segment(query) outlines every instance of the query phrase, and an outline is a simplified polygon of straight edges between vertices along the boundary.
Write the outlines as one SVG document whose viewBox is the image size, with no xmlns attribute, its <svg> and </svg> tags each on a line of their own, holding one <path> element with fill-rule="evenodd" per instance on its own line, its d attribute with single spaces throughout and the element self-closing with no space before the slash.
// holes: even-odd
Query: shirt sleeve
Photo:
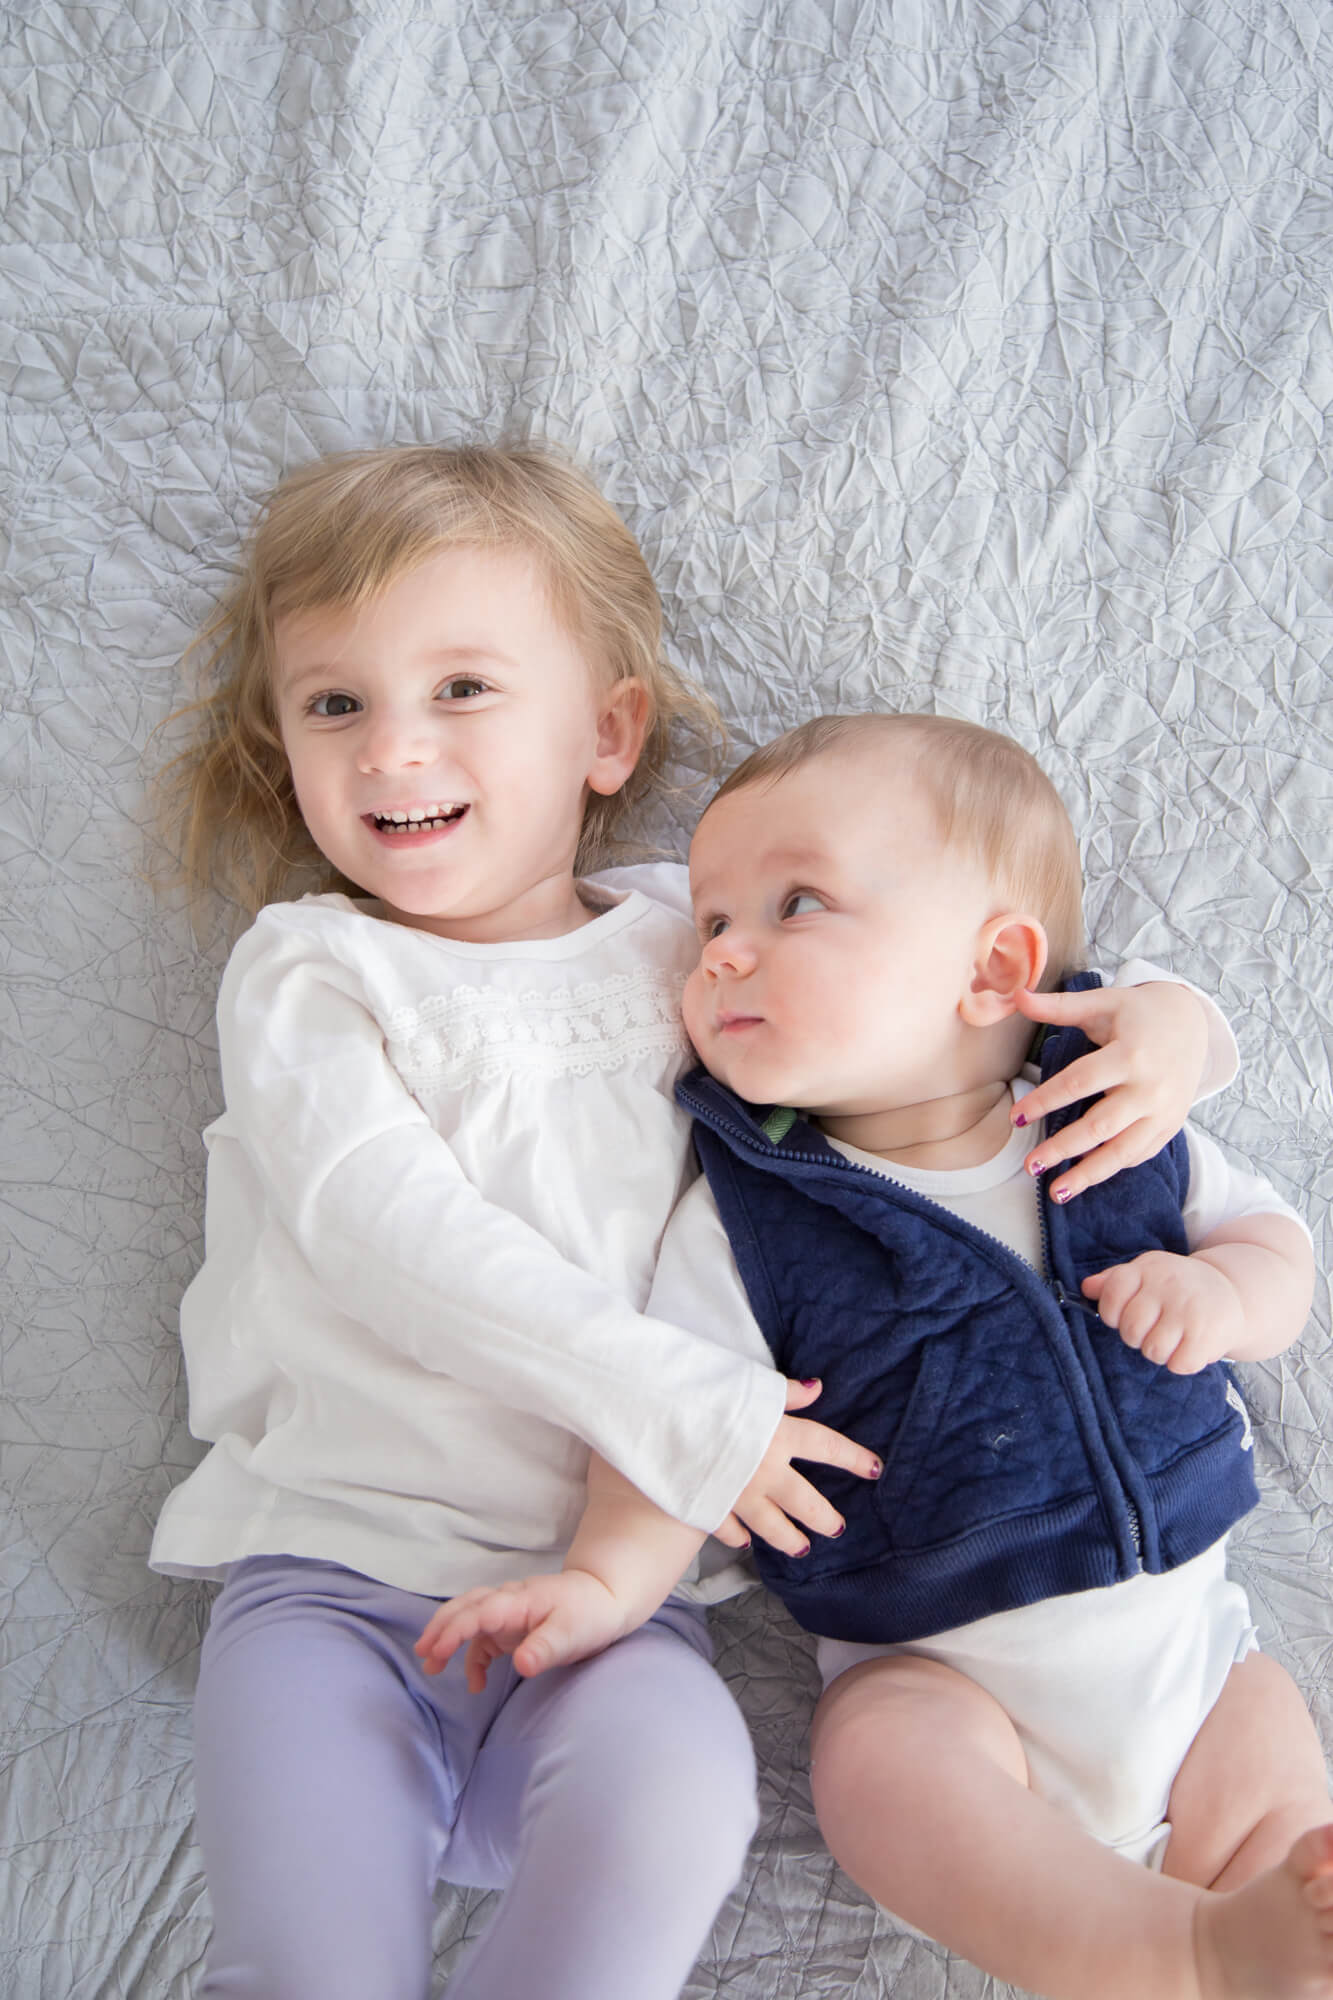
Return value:
<svg viewBox="0 0 1333 2000">
<path fill-rule="evenodd" d="M 762 1458 L 784 1408 L 785 1391 L 770 1369 L 660 1319 L 639 1314 L 602 1281 L 568 1261 L 529 1224 L 481 1196 L 389 1062 L 360 974 L 328 953 L 301 926 L 261 917 L 235 948 L 223 979 L 217 1015 L 227 1122 L 258 1177 L 271 1217 L 283 1226 L 329 1302 L 426 1370 L 443 1374 L 575 1433 L 615 1465 L 658 1505 L 695 1528 L 711 1529 L 723 1518 Z"/>
<path fill-rule="evenodd" d="M 1148 983 L 1163 982 L 1184 985 L 1201 1000 L 1207 1013 L 1209 1037 L 1204 1069 L 1194 1101 L 1198 1104 L 1230 1085 L 1240 1071 L 1239 1051 L 1230 1024 L 1212 998 L 1191 982 L 1146 960 L 1131 959 L 1124 962 L 1109 983 L 1102 974 L 1103 982 L 1118 986 L 1135 986 Z"/>
<path fill-rule="evenodd" d="M 771 1352 L 750 1307 L 744 1284 L 707 1180 L 701 1176 L 690 1186 L 675 1207 L 663 1238 L 648 1304 L 650 1311 L 723 1347 L 773 1369 Z"/>
<path fill-rule="evenodd" d="M 1182 1213 L 1190 1250 L 1194 1249 L 1217 1228 L 1244 1217 L 1269 1214 L 1283 1217 L 1295 1223 L 1312 1242 L 1311 1233 L 1302 1216 L 1263 1178 L 1234 1164 L 1213 1138 L 1189 1125 L 1184 1128 L 1189 1154 L 1189 1189 Z"/>
</svg>

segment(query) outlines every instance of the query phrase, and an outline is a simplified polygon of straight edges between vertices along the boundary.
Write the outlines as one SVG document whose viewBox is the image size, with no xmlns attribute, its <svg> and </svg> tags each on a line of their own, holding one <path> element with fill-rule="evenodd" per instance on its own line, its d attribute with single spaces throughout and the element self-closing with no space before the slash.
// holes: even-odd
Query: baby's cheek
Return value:
<svg viewBox="0 0 1333 2000">
<path fill-rule="evenodd" d="M 706 1018 L 703 1003 L 703 981 L 701 969 L 697 968 L 688 976 L 682 995 L 682 1016 L 686 1030 L 697 1051 L 701 1048 L 701 1039 Z"/>
</svg>

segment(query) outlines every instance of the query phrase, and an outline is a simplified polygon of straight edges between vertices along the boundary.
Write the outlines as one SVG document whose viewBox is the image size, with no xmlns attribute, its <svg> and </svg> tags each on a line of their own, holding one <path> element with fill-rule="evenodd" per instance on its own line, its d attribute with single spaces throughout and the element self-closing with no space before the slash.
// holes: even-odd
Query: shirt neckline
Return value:
<svg viewBox="0 0 1333 2000">
<path fill-rule="evenodd" d="M 989 1159 L 969 1167 L 953 1169 L 924 1169 L 903 1164 L 834 1139 L 829 1141 L 843 1156 L 926 1196 L 961 1195 L 984 1192 L 1003 1184 L 1019 1172 L 1036 1136 L 1029 1129 L 1012 1127 L 1003 1147 Z M 1013 1080 L 1009 1087 L 1012 1102 L 1016 1102 L 1034 1087 L 1021 1077 Z"/>
<path fill-rule="evenodd" d="M 607 906 L 592 916 L 588 922 L 566 933 L 549 938 L 479 942 L 451 939 L 417 927 L 395 924 L 390 927 L 455 956 L 485 962 L 523 959 L 556 962 L 580 957 L 638 921 L 651 905 L 641 891 L 631 890 L 620 897 L 599 885 L 592 885 L 592 894 Z M 385 924 L 375 899 L 352 898 L 337 892 L 317 899 L 378 924 Z M 590 886 L 580 881 L 581 891 Z"/>
</svg>

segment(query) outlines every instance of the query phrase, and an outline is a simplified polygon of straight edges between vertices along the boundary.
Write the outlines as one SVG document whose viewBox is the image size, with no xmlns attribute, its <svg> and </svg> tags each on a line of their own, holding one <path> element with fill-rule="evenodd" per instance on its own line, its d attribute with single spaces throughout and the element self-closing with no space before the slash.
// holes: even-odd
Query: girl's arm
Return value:
<svg viewBox="0 0 1333 2000">
<path fill-rule="evenodd" d="M 238 943 L 223 979 L 217 1019 L 227 1113 L 223 1122 L 260 1182 L 266 1213 L 281 1224 L 330 1307 L 370 1328 L 388 1346 L 416 1363 L 571 1431 L 626 1472 L 653 1501 L 698 1530 L 718 1525 L 765 1461 L 780 1425 L 786 1423 L 787 1457 L 799 1454 L 791 1428 L 805 1420 L 784 1417 L 785 1384 L 772 1370 L 657 1318 L 637 1313 L 613 1289 L 561 1256 L 534 1228 L 482 1197 L 392 1067 L 357 972 L 320 951 L 292 920 L 261 920 Z M 858 1449 L 853 1469 L 869 1469 L 874 1459 Z M 811 1425 L 808 1456 L 825 1456 Z"/>
</svg>

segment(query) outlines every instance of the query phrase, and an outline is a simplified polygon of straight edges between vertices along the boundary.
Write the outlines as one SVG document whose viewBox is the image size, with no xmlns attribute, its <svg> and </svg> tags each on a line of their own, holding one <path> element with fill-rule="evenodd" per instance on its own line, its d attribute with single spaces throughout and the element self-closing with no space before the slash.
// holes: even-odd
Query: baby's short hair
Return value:
<svg viewBox="0 0 1333 2000">
<path fill-rule="evenodd" d="M 1047 933 L 1050 957 L 1040 985 L 1048 989 L 1085 963 L 1081 867 L 1076 835 L 1062 799 L 1035 759 L 1013 739 L 971 722 L 929 714 L 823 716 L 799 726 L 756 751 L 725 780 L 712 803 L 743 787 L 768 784 L 821 757 L 879 746 L 903 759 L 935 809 L 943 842 L 976 858 L 1016 908 L 1039 918 Z"/>
</svg>

